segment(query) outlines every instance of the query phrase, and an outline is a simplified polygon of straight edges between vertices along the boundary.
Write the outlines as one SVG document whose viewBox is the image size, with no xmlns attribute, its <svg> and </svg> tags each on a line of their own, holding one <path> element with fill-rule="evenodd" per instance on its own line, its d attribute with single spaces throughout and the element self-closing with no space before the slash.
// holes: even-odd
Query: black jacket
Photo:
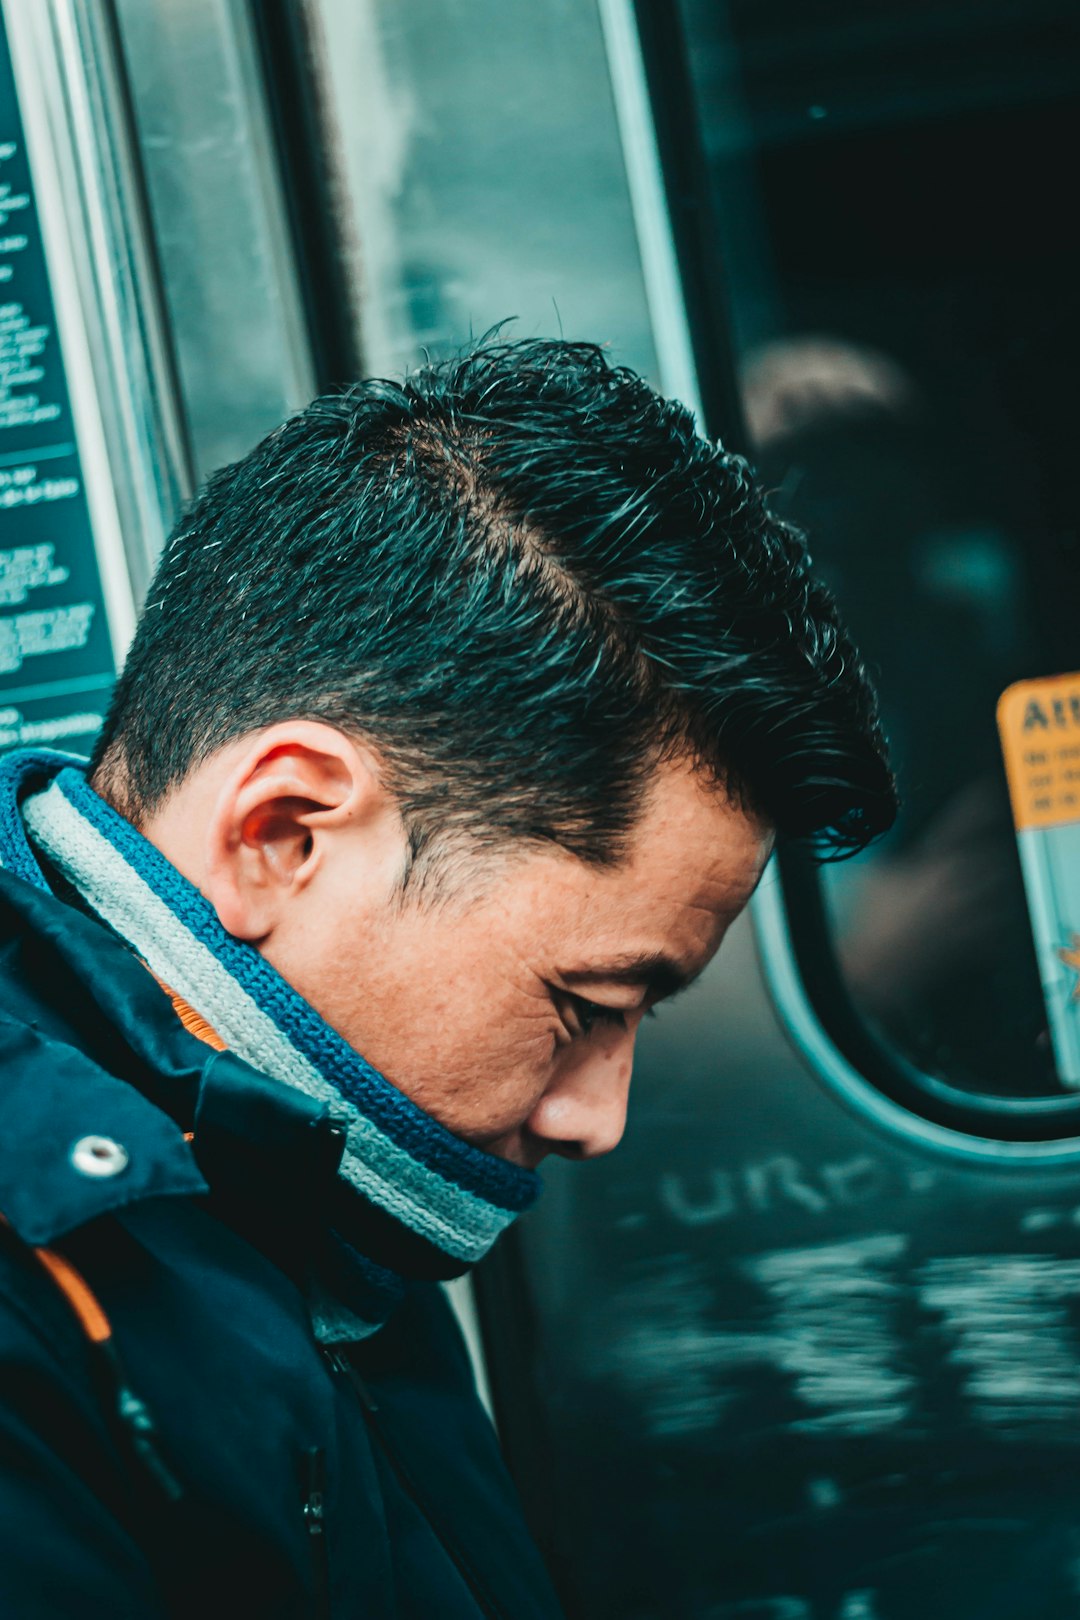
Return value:
<svg viewBox="0 0 1080 1620">
<path fill-rule="evenodd" d="M 322 1107 L 187 1034 L 156 983 L 122 943 L 81 911 L 0 872 L 0 1616 L 47 1620 L 210 1615 L 346 1617 L 354 1620 L 465 1620 L 479 1615 L 552 1620 L 560 1611 L 523 1521 L 451 1312 L 436 1285 L 418 1285 L 384 1329 L 346 1354 L 322 1351 L 312 1333 L 301 1287 L 305 1252 L 324 1217 L 341 1145 Z"/>
</svg>

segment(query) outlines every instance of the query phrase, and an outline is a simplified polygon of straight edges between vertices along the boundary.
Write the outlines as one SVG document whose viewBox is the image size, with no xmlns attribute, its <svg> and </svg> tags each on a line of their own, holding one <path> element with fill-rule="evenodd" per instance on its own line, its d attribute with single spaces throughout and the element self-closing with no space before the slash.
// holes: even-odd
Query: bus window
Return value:
<svg viewBox="0 0 1080 1620">
<path fill-rule="evenodd" d="M 1072 671 L 1078 662 L 1072 602 L 1080 572 L 1071 472 L 1072 381 L 1077 347 L 1069 221 L 1060 201 L 1062 166 L 1077 137 L 1078 37 L 1073 9 L 1055 0 L 1032 5 L 886 5 L 869 14 L 840 0 L 812 3 L 682 0 L 689 61 L 734 334 L 750 449 L 785 515 L 808 531 L 814 558 L 835 590 L 878 681 L 904 802 L 902 820 L 874 858 L 826 872 L 827 907 L 846 990 L 865 1021 L 914 1067 L 973 1094 L 1021 1099 L 1060 1095 L 1025 905 L 995 725 L 996 698 L 1013 680 Z"/>
</svg>

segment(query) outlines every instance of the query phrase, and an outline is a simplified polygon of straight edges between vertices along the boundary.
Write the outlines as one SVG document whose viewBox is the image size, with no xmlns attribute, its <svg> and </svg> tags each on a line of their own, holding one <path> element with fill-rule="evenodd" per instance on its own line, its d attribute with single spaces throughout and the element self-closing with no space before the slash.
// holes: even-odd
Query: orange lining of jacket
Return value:
<svg viewBox="0 0 1080 1620">
<path fill-rule="evenodd" d="M 154 979 L 169 998 L 184 1028 L 217 1051 L 226 1051 L 226 1044 L 205 1019 L 169 986 L 155 974 Z M 191 1133 L 185 1133 L 186 1139 L 191 1140 Z"/>
<path fill-rule="evenodd" d="M 112 1336 L 111 1325 L 100 1303 L 78 1270 L 63 1256 L 49 1248 L 31 1245 L 31 1250 L 45 1270 L 50 1274 L 67 1300 L 88 1338 L 95 1344 L 107 1342 Z M 0 1223 L 10 1228 L 8 1220 L 0 1213 Z"/>
</svg>

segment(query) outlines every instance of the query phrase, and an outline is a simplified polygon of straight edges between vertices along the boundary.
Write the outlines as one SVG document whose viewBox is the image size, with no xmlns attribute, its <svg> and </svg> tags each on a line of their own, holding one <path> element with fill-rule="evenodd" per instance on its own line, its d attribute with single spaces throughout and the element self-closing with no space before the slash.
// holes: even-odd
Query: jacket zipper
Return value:
<svg viewBox="0 0 1080 1620">
<path fill-rule="evenodd" d="M 486 1620 L 512 1620 L 481 1583 L 470 1561 L 438 1514 L 434 1512 L 388 1439 L 377 1418 L 379 1407 L 374 1395 L 346 1354 L 326 1345 L 322 1351 L 333 1370 L 348 1379 L 360 1403 L 367 1426 L 385 1455 L 402 1489 L 427 1521 L 440 1544 L 465 1583 Z"/>
<path fill-rule="evenodd" d="M 325 1513 L 326 1472 L 325 1453 L 321 1447 L 308 1448 L 305 1454 L 306 1475 L 303 1516 L 308 1535 L 311 1554 L 315 1603 L 314 1614 L 321 1620 L 330 1615 L 329 1594 L 329 1571 Z"/>
</svg>

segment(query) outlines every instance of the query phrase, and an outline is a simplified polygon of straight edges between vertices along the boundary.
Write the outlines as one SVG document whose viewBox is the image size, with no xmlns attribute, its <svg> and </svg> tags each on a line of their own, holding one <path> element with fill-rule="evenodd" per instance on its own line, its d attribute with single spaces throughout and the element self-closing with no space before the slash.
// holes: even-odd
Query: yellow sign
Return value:
<svg viewBox="0 0 1080 1620">
<path fill-rule="evenodd" d="M 1080 821 L 1080 673 L 1018 682 L 1005 690 L 997 705 L 997 720 L 1003 751 L 1016 830 L 1061 825 Z"/>
</svg>

